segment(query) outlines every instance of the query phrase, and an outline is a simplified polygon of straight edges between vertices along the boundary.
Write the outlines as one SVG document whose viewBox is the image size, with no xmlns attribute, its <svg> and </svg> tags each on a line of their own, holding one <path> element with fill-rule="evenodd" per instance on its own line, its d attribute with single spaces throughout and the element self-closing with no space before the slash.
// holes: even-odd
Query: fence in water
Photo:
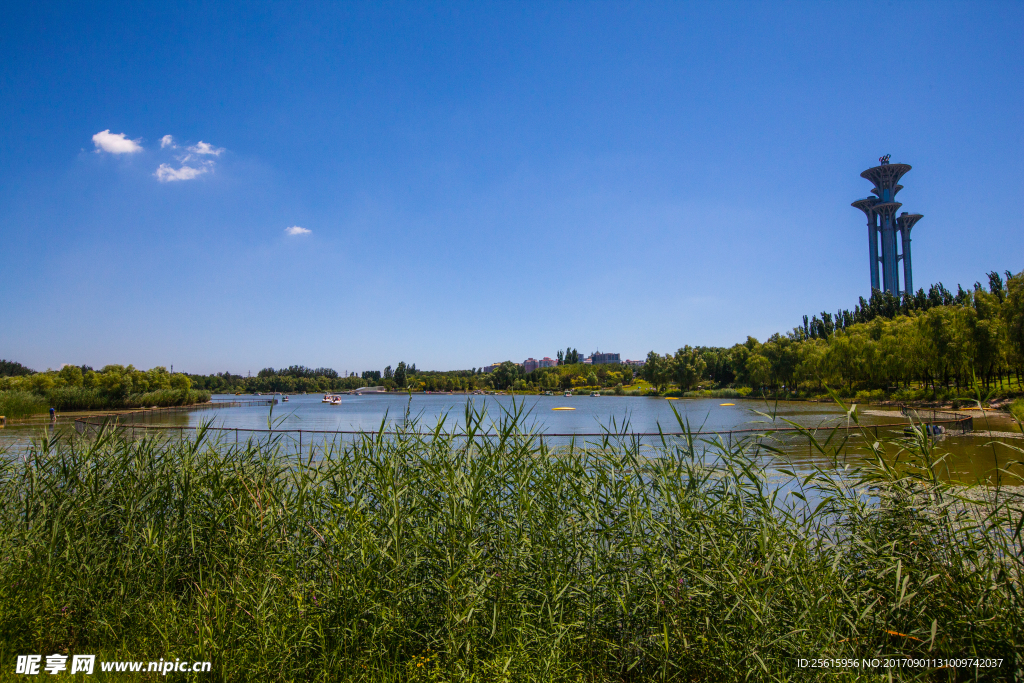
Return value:
<svg viewBox="0 0 1024 683">
<path fill-rule="evenodd" d="M 941 426 L 944 432 L 965 434 L 973 430 L 973 416 L 947 411 L 917 411 L 906 409 L 902 412 L 908 419 L 902 422 L 866 425 L 852 424 L 800 428 L 767 423 L 763 426 L 731 430 L 678 432 L 624 432 L 608 431 L 597 433 L 523 433 L 521 437 L 533 439 L 537 445 L 552 450 L 563 448 L 609 448 L 624 444 L 634 444 L 648 448 L 664 448 L 683 443 L 688 439 L 718 441 L 732 449 L 734 442 L 770 439 L 779 444 L 793 446 L 808 430 L 823 433 L 835 432 L 848 437 L 858 437 L 863 434 L 889 438 L 906 433 L 912 423 L 930 428 Z M 160 434 L 166 437 L 184 439 L 200 430 L 222 444 L 243 444 L 251 440 L 273 439 L 281 446 L 301 452 L 315 445 L 344 445 L 379 436 L 430 439 L 434 432 L 343 430 L 328 430 L 281 428 L 260 428 L 162 425 L 135 421 L 140 411 L 128 414 L 83 417 L 75 420 L 75 428 L 80 434 L 97 433 L 103 426 L 116 428 L 133 437 Z M 218 407 L 233 405 L 270 405 L 273 399 L 263 401 L 218 402 Z M 480 433 L 473 436 L 475 440 L 494 440 L 502 437 L 498 433 Z"/>
</svg>

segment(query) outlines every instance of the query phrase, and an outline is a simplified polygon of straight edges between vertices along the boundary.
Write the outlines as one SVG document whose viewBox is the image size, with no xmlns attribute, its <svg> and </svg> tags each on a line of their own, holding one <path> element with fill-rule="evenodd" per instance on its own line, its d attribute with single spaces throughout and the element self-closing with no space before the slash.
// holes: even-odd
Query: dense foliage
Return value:
<svg viewBox="0 0 1024 683">
<path fill-rule="evenodd" d="M 22 376 L 32 374 L 33 371 L 20 363 L 6 360 L 0 360 L 0 377 L 17 376 Z"/>
<path fill-rule="evenodd" d="M 848 395 L 864 391 L 880 398 L 884 393 L 902 399 L 955 396 L 976 382 L 988 389 L 1010 393 L 1020 391 L 1024 364 L 1024 274 L 1008 275 L 1006 281 L 992 272 L 987 289 L 978 283 L 971 292 L 959 288 L 955 296 L 940 285 L 901 300 L 879 292 L 852 312 L 840 311 L 834 320 L 827 312 L 785 335 L 775 334 L 762 343 L 752 337 L 730 348 L 684 347 L 674 354 L 650 353 L 643 369 L 643 378 L 661 389 L 673 384 L 680 390 L 721 387 L 750 387 L 759 392 L 820 395 L 827 384 Z"/>
<path fill-rule="evenodd" d="M 58 371 L 50 371 L 0 378 L 0 413 L 9 417 L 17 417 L 46 411 L 50 407 L 60 410 L 85 410 L 137 408 L 141 407 L 183 405 L 208 401 L 209 393 L 192 389 L 191 381 L 185 374 L 168 372 L 166 368 L 158 367 L 145 371 L 137 370 L 133 366 L 109 365 L 96 372 L 91 368 L 66 365 Z"/>
<path fill-rule="evenodd" d="M 686 441 L 653 459 L 641 457 L 635 444 L 611 440 L 608 447 L 552 453 L 518 428 L 521 416 L 505 416 L 495 427 L 471 412 L 466 433 L 417 436 L 411 431 L 288 457 L 269 442 L 218 445 L 203 438 L 177 443 L 102 435 L 95 439 L 39 443 L 27 458 L 0 458 L 0 662 L 25 653 L 94 653 L 107 660 L 172 658 L 213 661 L 210 681 L 651 681 L 838 680 L 836 671 L 799 669 L 798 658 L 989 657 L 1003 662 L 997 670 L 897 670 L 899 680 L 976 680 L 1018 680 L 1024 665 L 1024 605 L 1021 600 L 1021 495 L 1012 486 L 979 503 L 938 480 L 931 466 L 939 456 L 921 435 L 896 443 L 911 459 L 902 474 L 891 469 L 874 449 L 862 452 L 869 464 L 848 472 L 770 478 L 744 444 L 708 446 Z M 885 670 L 847 670 L 841 679 L 884 680 Z M 836 455 L 834 439 L 812 441 L 826 455 Z M 498 432 L 495 439 L 466 438 L 482 431 Z"/>
</svg>

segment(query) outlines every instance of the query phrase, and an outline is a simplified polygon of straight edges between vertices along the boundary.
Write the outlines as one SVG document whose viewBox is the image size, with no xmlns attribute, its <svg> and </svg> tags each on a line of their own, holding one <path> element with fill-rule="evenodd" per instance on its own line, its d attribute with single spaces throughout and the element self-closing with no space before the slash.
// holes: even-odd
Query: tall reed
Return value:
<svg viewBox="0 0 1024 683">
<path fill-rule="evenodd" d="M 43 398 L 30 392 L 10 390 L 11 391 L 0 391 L 0 414 L 9 419 L 23 417 L 34 414 L 46 412 L 47 406 Z"/>
<path fill-rule="evenodd" d="M 214 669 L 201 680 L 505 681 L 810 680 L 817 673 L 798 667 L 798 659 L 974 655 L 1004 658 L 998 676 L 1020 676 L 1024 628 L 1021 586 L 1021 496 L 1009 488 L 977 502 L 936 476 L 940 455 L 922 434 L 899 442 L 907 467 L 894 467 L 875 443 L 860 466 L 830 471 L 769 471 L 750 445 L 686 439 L 650 456 L 621 428 L 613 427 L 600 447 L 550 449 L 522 427 L 526 419 L 518 407 L 495 420 L 467 407 L 463 428 L 447 429 L 444 420 L 427 436 L 409 421 L 395 435 L 369 434 L 352 444 L 323 442 L 291 455 L 274 440 L 219 444 L 203 429 L 191 440 L 172 442 L 103 430 L 95 439 L 45 437 L 27 457 L 0 460 L 0 663 L 30 652 L 104 653 L 108 658 L 212 660 Z M 839 457 L 838 443 L 807 433 L 815 449 Z M 931 671 L 927 680 L 961 679 L 974 671 Z M 849 670 L 851 679 L 882 673 Z"/>
</svg>

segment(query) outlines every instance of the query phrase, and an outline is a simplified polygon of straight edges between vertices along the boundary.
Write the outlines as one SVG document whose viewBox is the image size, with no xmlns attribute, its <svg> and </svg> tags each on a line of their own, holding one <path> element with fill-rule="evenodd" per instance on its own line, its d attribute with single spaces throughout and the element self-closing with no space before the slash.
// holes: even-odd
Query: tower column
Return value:
<svg viewBox="0 0 1024 683">
<path fill-rule="evenodd" d="M 879 266 L 878 243 L 878 231 L 874 215 L 869 213 L 868 231 L 869 243 L 870 277 L 872 290 L 880 289 L 879 284 Z"/>
<path fill-rule="evenodd" d="M 900 292 L 898 270 L 898 258 L 894 215 L 900 206 L 899 202 L 885 202 L 875 205 L 874 210 L 879 216 L 881 223 L 882 245 L 883 289 L 898 297 Z"/>
<path fill-rule="evenodd" d="M 903 262 L 904 290 L 907 294 L 913 294 L 911 258 L 911 241 L 909 232 L 901 232 L 902 238 L 902 258 Z"/>
<path fill-rule="evenodd" d="M 870 278 L 872 290 L 879 289 L 879 264 L 878 241 L 878 215 L 873 211 L 872 207 L 877 203 L 877 199 L 867 198 L 852 203 L 852 206 L 863 211 L 866 217 L 867 221 L 869 244 L 869 256 Z"/>
<path fill-rule="evenodd" d="M 904 276 L 904 288 L 906 293 L 913 295 L 911 248 L 911 231 L 916 222 L 923 217 L 921 214 L 909 214 L 905 212 L 897 218 L 897 223 L 902 239 L 902 253 Z"/>
</svg>

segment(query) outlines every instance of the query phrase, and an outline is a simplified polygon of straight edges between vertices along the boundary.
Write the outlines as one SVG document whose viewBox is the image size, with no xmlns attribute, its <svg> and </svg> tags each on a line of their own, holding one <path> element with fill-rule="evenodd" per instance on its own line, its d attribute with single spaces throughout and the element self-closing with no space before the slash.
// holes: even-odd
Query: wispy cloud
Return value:
<svg viewBox="0 0 1024 683">
<path fill-rule="evenodd" d="M 169 182 L 187 180 L 193 179 L 200 175 L 207 173 L 210 169 L 212 165 L 204 165 L 198 168 L 182 165 L 178 170 L 168 164 L 162 163 L 154 174 L 160 182 Z"/>
<path fill-rule="evenodd" d="M 312 230 L 297 226 L 292 226 L 285 229 L 285 233 L 290 236 L 297 236 L 311 234 Z"/>
<path fill-rule="evenodd" d="M 195 154 L 219 156 L 224 151 L 224 148 L 216 148 L 209 144 L 202 141 L 199 141 L 196 145 L 186 148 L 191 152 Z"/>
<path fill-rule="evenodd" d="M 102 152 L 117 154 L 135 153 L 144 150 L 137 140 L 127 139 L 125 133 L 112 134 L 108 128 L 92 136 L 97 153 Z"/>
<path fill-rule="evenodd" d="M 173 155 L 179 167 L 169 163 L 161 163 L 153 175 L 161 182 L 167 182 L 191 180 L 213 171 L 215 167 L 215 159 L 209 157 L 217 157 L 226 150 L 222 148 L 218 148 L 206 142 L 200 141 L 196 144 L 185 148 L 187 153 Z M 163 136 L 160 141 L 161 148 L 179 149 L 172 135 L 168 134 Z"/>
</svg>

